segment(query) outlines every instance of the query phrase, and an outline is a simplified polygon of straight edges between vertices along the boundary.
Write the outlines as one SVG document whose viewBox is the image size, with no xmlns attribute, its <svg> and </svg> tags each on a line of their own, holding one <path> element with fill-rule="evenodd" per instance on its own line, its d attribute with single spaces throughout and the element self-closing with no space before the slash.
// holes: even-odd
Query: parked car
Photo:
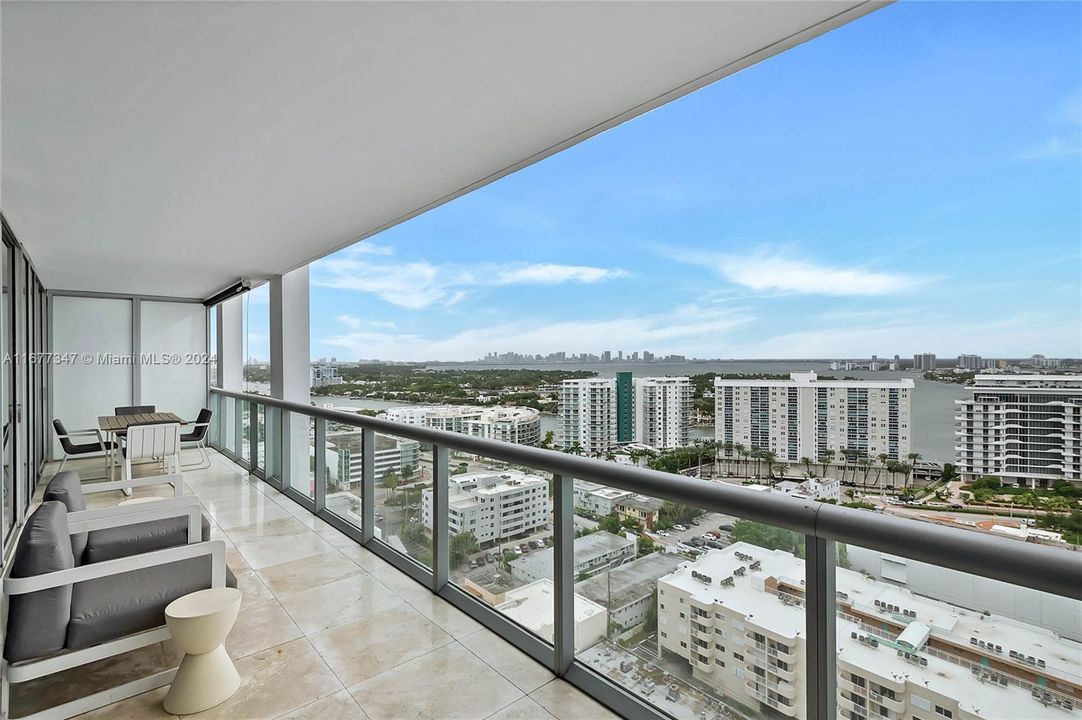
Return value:
<svg viewBox="0 0 1082 720">
<path fill-rule="evenodd" d="M 513 548 L 514 553 L 517 555 L 522 555 L 523 553 L 522 549 L 521 548 L 517 546 Z"/>
<path fill-rule="evenodd" d="M 687 543 L 695 547 L 700 547 L 706 543 L 702 538 L 692 538 L 687 541 Z"/>
<path fill-rule="evenodd" d="M 689 521 L 692 526 L 698 526 L 700 523 L 697 519 L 693 518 Z"/>
<path fill-rule="evenodd" d="M 537 541 L 533 541 L 534 546 L 538 549 L 542 549 L 546 546 L 543 540 L 535 540 Z"/>
<path fill-rule="evenodd" d="M 723 549 L 726 547 L 723 543 L 713 540 L 706 543 L 707 546 L 716 549 Z"/>
<path fill-rule="evenodd" d="M 673 524 L 673 529 L 677 531 L 682 532 L 686 531 L 688 528 L 685 526 L 681 524 L 675 524 L 674 526 Z"/>
<path fill-rule="evenodd" d="M 733 525 L 731 524 L 723 524 L 719 525 L 719 530 L 725 532 L 729 532 L 733 530 Z"/>
<path fill-rule="evenodd" d="M 719 539 L 721 536 L 720 532 L 711 530 L 705 533 L 703 537 L 706 539 Z"/>
<path fill-rule="evenodd" d="M 489 563 L 493 563 L 495 560 L 493 553 L 489 552 L 487 553 L 486 553 L 484 557 L 486 562 Z"/>
</svg>

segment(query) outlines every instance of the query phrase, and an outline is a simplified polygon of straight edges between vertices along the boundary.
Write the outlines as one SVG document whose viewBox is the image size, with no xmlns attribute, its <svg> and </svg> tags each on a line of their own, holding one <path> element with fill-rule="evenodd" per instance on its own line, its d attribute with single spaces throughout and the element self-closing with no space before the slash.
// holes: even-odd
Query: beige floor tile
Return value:
<svg viewBox="0 0 1082 720">
<path fill-rule="evenodd" d="M 235 694 L 223 703 L 202 713 L 184 717 L 202 720 L 264 720 L 274 718 L 302 707 L 316 700 L 335 694 L 343 688 L 341 684 L 305 638 L 301 638 L 248 656 L 237 661 L 236 666 L 242 680 L 241 686 Z"/>
<path fill-rule="evenodd" d="M 367 572 L 373 572 L 384 568 L 394 570 L 391 565 L 370 551 L 353 541 L 351 539 L 348 545 L 336 546 L 340 552 Z"/>
<path fill-rule="evenodd" d="M 357 566 L 342 555 L 336 551 L 311 558 L 303 558 L 262 568 L 258 572 L 264 582 L 279 599 L 288 595 L 324 585 L 337 580 L 363 573 Z"/>
<path fill-rule="evenodd" d="M 554 720 L 554 716 L 529 697 L 524 697 L 490 716 L 485 720 Z"/>
<path fill-rule="evenodd" d="M 270 537 L 297 535 L 310 530 L 304 523 L 293 517 L 289 517 L 248 526 L 235 528 L 228 533 L 229 538 L 235 543 L 242 543 Z"/>
<path fill-rule="evenodd" d="M 385 568 L 378 569 L 369 573 L 374 577 L 408 602 L 424 602 L 426 598 L 433 596 L 430 589 L 401 572 L 388 563 Z"/>
<path fill-rule="evenodd" d="M 314 533 L 304 529 L 302 534 L 287 536 L 268 537 L 236 544 L 237 548 L 252 568 L 258 570 L 267 566 L 336 551 L 333 547 Z"/>
<path fill-rule="evenodd" d="M 525 693 L 531 693 L 556 677 L 551 671 L 489 630 L 484 629 L 459 639 L 460 643 L 478 656 Z"/>
<path fill-rule="evenodd" d="M 344 690 L 329 697 L 322 699 L 282 716 L 276 720 L 367 720 L 367 717 L 347 690 Z"/>
<path fill-rule="evenodd" d="M 241 607 L 243 608 L 262 601 L 270 599 L 274 599 L 274 595 L 254 570 L 249 569 L 238 572 L 234 570 L 238 583 L 238 588 L 242 593 Z"/>
<path fill-rule="evenodd" d="M 228 652 L 234 658 L 240 658 L 284 643 L 304 635 L 277 600 L 272 598 L 255 603 L 241 609 L 236 622 L 225 643 Z"/>
<path fill-rule="evenodd" d="M 529 694 L 531 698 L 560 720 L 618 720 L 619 716 L 615 714 L 563 680 L 556 679 Z"/>
<path fill-rule="evenodd" d="M 428 653 L 350 687 L 350 692 L 371 720 L 395 720 L 406 716 L 419 720 L 428 718 L 444 720 L 472 720 L 486 717 L 522 697 L 522 692 L 498 675 L 469 651 L 455 643 Z"/>
<path fill-rule="evenodd" d="M 227 534 L 234 528 L 260 524 L 270 521 L 290 517 L 288 513 L 273 502 L 269 503 L 250 506 L 240 506 L 227 509 L 214 509 L 213 519 Z"/>
<path fill-rule="evenodd" d="M 76 720 L 174 720 L 179 717 L 165 712 L 162 703 L 168 690 L 165 686 L 110 705 L 103 708 L 76 716 Z"/>
<path fill-rule="evenodd" d="M 452 638 L 411 607 L 403 604 L 365 617 L 350 623 L 330 628 L 309 637 L 313 645 L 343 683 L 348 686 L 373 676 L 434 649 L 452 642 Z"/>
<path fill-rule="evenodd" d="M 398 605 L 404 602 L 395 594 L 368 574 L 360 574 L 281 598 L 281 604 L 305 634 L 312 634 L 331 627 L 344 624 Z"/>
<path fill-rule="evenodd" d="M 412 597 L 409 601 L 411 605 L 446 632 L 456 638 L 460 638 L 483 629 L 482 625 L 444 600 L 429 592 L 426 596 Z"/>
</svg>

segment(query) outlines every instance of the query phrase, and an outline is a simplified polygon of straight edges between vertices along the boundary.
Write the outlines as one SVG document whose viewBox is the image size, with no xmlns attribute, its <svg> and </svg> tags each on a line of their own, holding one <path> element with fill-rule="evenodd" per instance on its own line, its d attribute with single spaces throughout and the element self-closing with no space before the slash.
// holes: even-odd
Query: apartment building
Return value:
<svg viewBox="0 0 1082 720">
<path fill-rule="evenodd" d="M 887 720 L 931 720 L 1003 717 L 1037 719 L 1068 717 L 1082 698 L 1076 666 L 1082 646 L 1040 627 L 960 607 L 914 593 L 839 567 L 836 571 L 838 696 L 838 714 L 845 718 L 883 718 Z M 658 651 L 685 659 L 696 679 L 763 714 L 805 719 L 805 654 L 804 561 L 788 553 L 738 542 L 722 550 L 712 550 L 658 580 Z"/>
<path fill-rule="evenodd" d="M 518 406 L 501 406 L 493 407 L 436 405 L 432 406 L 404 406 L 388 408 L 385 412 L 385 418 L 392 421 L 461 433 L 472 436 L 534 446 L 539 444 L 541 437 L 541 417 L 539 411 L 533 408 Z"/>
<path fill-rule="evenodd" d="M 613 448 L 618 442 L 618 424 L 617 381 L 612 378 L 586 378 L 561 381 L 558 395 L 558 408 L 559 424 L 557 432 L 557 442 L 561 448 L 568 449 L 578 446 L 585 455 L 601 455 Z"/>
<path fill-rule="evenodd" d="M 914 384 L 912 380 L 819 380 L 815 372 L 792 372 L 789 380 L 731 380 L 715 378 L 716 439 L 718 443 L 740 444 L 747 448 L 773 452 L 779 461 L 793 463 L 804 457 L 818 459 L 831 450 L 841 459 L 843 449 L 856 450 L 872 458 L 883 453 L 894 459 L 904 458 L 911 450 L 911 407 Z"/>
<path fill-rule="evenodd" d="M 970 397 L 956 402 L 955 445 L 957 467 L 964 479 L 970 480 L 985 476 L 996 476 L 1008 484 L 1045 486 L 1061 478 L 1082 483 L 1082 375 L 977 375 L 968 390 Z"/>
<path fill-rule="evenodd" d="M 957 362 L 957 368 L 969 371 L 978 370 L 982 368 L 982 360 L 981 356 L 973 354 L 959 354 Z"/>
<path fill-rule="evenodd" d="M 316 364 L 311 367 L 310 374 L 310 385 L 314 388 L 321 388 L 331 386 L 339 385 L 344 383 L 344 379 L 339 376 L 337 367 L 326 364 Z"/>
<path fill-rule="evenodd" d="M 362 479 L 362 433 L 355 428 L 338 427 L 332 426 L 327 430 L 326 439 L 328 472 L 333 480 L 339 483 L 341 489 L 346 489 L 353 485 L 359 485 Z M 392 472 L 403 478 L 411 472 L 419 473 L 421 456 L 420 445 L 417 441 L 376 433 L 374 462 L 375 476 L 379 481 Z"/>
<path fill-rule="evenodd" d="M 692 405 L 693 386 L 689 377 L 646 377 L 634 379 L 634 441 L 664 450 L 687 446 L 689 442 L 689 424 Z"/>
<path fill-rule="evenodd" d="M 933 353 L 921 353 L 919 354 L 915 354 L 913 360 L 913 369 L 919 371 L 931 371 L 936 369 L 936 355 Z"/>
<path fill-rule="evenodd" d="M 646 621 L 650 609 L 656 601 L 654 596 L 658 578 L 672 573 L 685 560 L 680 555 L 658 552 L 652 553 L 576 583 L 574 593 L 608 609 L 610 621 L 625 629 L 636 627 Z"/>
<path fill-rule="evenodd" d="M 645 529 L 652 529 L 656 523 L 663 503 L 658 499 L 586 481 L 575 480 L 573 496 L 575 506 L 599 516 L 603 516 L 615 513 L 622 519 L 638 521 Z"/>
<path fill-rule="evenodd" d="M 548 524 L 548 481 L 542 477 L 512 470 L 496 473 L 476 473 L 454 476 L 449 480 L 448 511 L 449 533 L 453 535 L 471 531 L 480 543 L 502 542 L 544 527 Z M 422 524 L 431 532 L 433 520 L 432 489 L 422 491 Z"/>
<path fill-rule="evenodd" d="M 558 411 L 560 422 L 557 439 L 560 446 L 566 449 L 578 445 L 586 455 L 600 455 L 608 452 L 618 445 L 633 442 L 641 443 L 657 449 L 669 449 L 688 445 L 693 388 L 689 377 L 653 377 L 633 378 L 631 372 L 621 372 L 614 378 L 594 378 L 567 380 L 561 383 L 558 395 Z"/>
</svg>

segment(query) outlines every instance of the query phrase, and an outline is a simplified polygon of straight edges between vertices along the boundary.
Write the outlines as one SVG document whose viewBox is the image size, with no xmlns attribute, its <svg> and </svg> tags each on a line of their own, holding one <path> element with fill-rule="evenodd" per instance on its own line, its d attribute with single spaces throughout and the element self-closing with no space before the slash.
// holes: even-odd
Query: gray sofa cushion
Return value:
<svg viewBox="0 0 1082 720">
<path fill-rule="evenodd" d="M 78 474 L 72 471 L 64 471 L 56 475 L 47 485 L 43 495 L 43 501 L 58 501 L 63 503 L 69 513 L 82 511 L 86 509 L 85 501 L 82 490 L 81 481 Z M 84 554 L 87 544 L 88 534 L 84 532 L 71 535 L 72 551 L 76 565 L 81 565 L 84 560 Z"/>
<path fill-rule="evenodd" d="M 10 663 L 53 654 L 65 647 L 73 591 L 71 585 L 26 594 L 10 596 L 4 652 L 4 656 Z M 68 535 L 67 510 L 62 502 L 50 501 L 42 504 L 28 519 L 19 539 L 12 561 L 11 578 L 29 577 L 75 567 L 71 543 Z"/>
<path fill-rule="evenodd" d="M 94 563 L 167 548 L 187 544 L 188 540 L 187 517 L 177 517 L 119 527 L 90 531 L 84 559 L 85 563 Z M 210 522 L 205 516 L 201 516 L 201 539 L 205 541 L 210 539 Z"/>
<path fill-rule="evenodd" d="M 182 596 L 211 586 L 211 557 L 198 557 L 108 577 L 77 583 L 71 595 L 71 618 L 67 628 L 67 649 L 78 650 L 164 625 L 164 610 L 169 603 Z M 236 577 L 227 569 L 227 586 L 237 587 Z"/>
</svg>

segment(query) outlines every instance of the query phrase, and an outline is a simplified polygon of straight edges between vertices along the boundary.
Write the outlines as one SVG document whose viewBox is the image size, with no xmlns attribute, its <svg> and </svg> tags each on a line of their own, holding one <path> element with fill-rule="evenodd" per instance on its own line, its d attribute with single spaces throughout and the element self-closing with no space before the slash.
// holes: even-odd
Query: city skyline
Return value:
<svg viewBox="0 0 1082 720">
<path fill-rule="evenodd" d="M 1078 173 L 1082 128 L 1082 73 L 1072 61 L 1080 52 L 1076 5 L 896 4 L 326 258 L 311 265 L 312 356 L 465 362 L 498 348 L 530 353 L 591 351 L 600 336 L 658 353 L 711 358 L 854 358 L 885 348 L 906 358 L 932 347 L 942 357 L 973 353 L 989 357 L 1074 356 L 1082 345 L 1078 273 L 1082 183 Z M 251 333 L 265 335 L 265 310 L 253 294 Z"/>
</svg>

